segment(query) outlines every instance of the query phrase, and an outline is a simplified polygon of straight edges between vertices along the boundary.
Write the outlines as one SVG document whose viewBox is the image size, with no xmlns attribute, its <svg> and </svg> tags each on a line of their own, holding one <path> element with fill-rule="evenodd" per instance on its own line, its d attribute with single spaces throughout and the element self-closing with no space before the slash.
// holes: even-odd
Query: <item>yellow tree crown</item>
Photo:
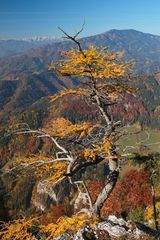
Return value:
<svg viewBox="0 0 160 240">
<path fill-rule="evenodd" d="M 98 48 L 93 46 L 94 45 L 90 45 L 89 44 L 88 49 L 84 49 L 83 51 L 73 49 L 73 47 L 70 51 L 66 52 L 61 52 L 61 53 L 64 58 L 65 59 L 60 60 L 57 62 L 52 62 L 51 66 L 49 68 L 50 70 L 54 70 L 58 73 L 65 75 L 90 76 L 92 76 L 92 77 L 97 79 L 112 78 L 118 78 L 124 75 L 127 68 L 129 68 L 130 64 L 128 63 L 124 63 L 120 58 L 123 54 L 122 52 L 118 52 L 110 51 L 105 47 Z"/>
</svg>

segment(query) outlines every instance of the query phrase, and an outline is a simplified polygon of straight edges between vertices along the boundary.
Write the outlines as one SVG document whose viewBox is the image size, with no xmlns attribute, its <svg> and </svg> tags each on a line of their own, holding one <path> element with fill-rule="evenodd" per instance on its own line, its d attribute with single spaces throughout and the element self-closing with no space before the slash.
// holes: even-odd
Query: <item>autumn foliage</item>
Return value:
<svg viewBox="0 0 160 240">
<path fill-rule="evenodd" d="M 90 181 L 87 186 L 88 188 L 88 190 L 90 194 L 92 201 L 92 202 L 96 202 L 95 201 L 99 193 L 103 188 L 104 187 L 104 183 L 102 181 L 94 180 L 95 181 Z"/>
<path fill-rule="evenodd" d="M 105 203 L 103 209 L 102 209 L 104 217 L 105 216 L 111 214 L 111 213 L 116 215 L 121 213 L 121 212 L 125 211 L 129 213 L 130 212 L 134 209 L 142 207 L 147 207 L 152 202 L 151 193 L 151 189 L 149 175 L 146 171 L 142 169 L 138 170 L 134 169 L 130 169 L 132 170 L 127 171 L 122 178 L 117 184 L 110 197 Z"/>
<path fill-rule="evenodd" d="M 122 53 L 118 52 L 113 52 L 106 49 L 106 47 L 99 49 L 92 45 L 89 45 L 88 48 L 83 50 L 83 55 L 80 50 L 71 49 L 70 51 L 66 52 L 62 52 L 62 56 L 66 57 L 65 58 L 56 63 L 52 63 L 49 69 L 53 69 L 59 73 L 67 75 L 69 75 L 90 76 L 91 73 L 95 79 L 102 79 L 107 77 L 108 78 L 113 77 L 111 78 L 116 78 L 120 77 L 125 74 L 126 68 L 126 64 L 123 62 L 119 61 L 119 63 L 117 63 L 117 59 L 122 56 Z"/>
<path fill-rule="evenodd" d="M 70 217 L 72 218 L 67 217 L 63 217 L 59 218 L 59 219 L 55 224 L 53 223 L 46 225 L 48 226 L 43 226 L 41 227 L 41 231 L 49 234 L 49 237 L 45 239 L 50 240 L 54 238 L 52 237 L 57 237 L 66 232 L 71 232 L 73 233 L 77 231 L 82 227 L 87 224 L 89 224 L 93 226 L 97 223 L 98 223 L 98 220 L 94 217 L 91 215 L 83 214 L 79 214 L 81 215 L 77 215 Z"/>
<path fill-rule="evenodd" d="M 42 225 L 47 225 L 51 223 L 56 223 L 59 218 L 65 215 L 65 212 L 63 206 L 60 204 L 56 205 L 50 206 L 50 209 L 45 211 L 39 219 Z"/>
<path fill-rule="evenodd" d="M 119 215 L 123 212 L 125 212 L 129 214 L 129 212 L 138 208 L 144 207 L 145 208 L 151 204 L 152 203 L 151 188 L 150 184 L 149 173 L 142 169 L 138 170 L 133 168 L 124 173 L 124 174 L 120 180 L 116 185 L 113 191 L 108 199 L 106 200 L 102 209 L 102 216 L 106 218 L 107 216 L 111 214 L 115 215 Z M 88 183 L 88 189 L 90 193 L 93 202 L 95 201 L 100 191 L 103 189 L 104 183 L 99 181 L 93 181 Z M 148 218 L 151 218 L 150 214 Z"/>
<path fill-rule="evenodd" d="M 65 180 L 81 193 L 87 197 L 89 208 L 85 214 L 77 214 L 70 217 L 64 216 L 60 216 L 62 212 L 58 209 L 56 209 L 60 217 L 57 221 L 46 225 L 41 224 L 39 231 L 46 235 L 48 240 L 52 239 L 66 232 L 74 232 L 86 224 L 96 224 L 101 214 L 106 216 L 111 213 L 119 213 L 123 210 L 130 211 L 131 205 L 138 207 L 142 205 L 147 206 L 150 200 L 150 191 L 147 173 L 142 170 L 138 171 L 132 170 L 124 175 L 112 194 L 111 193 L 114 188 L 119 176 L 119 155 L 117 151 L 115 143 L 116 135 L 116 127 L 120 124 L 114 122 L 108 111 L 107 107 L 113 104 L 125 93 L 133 94 L 133 91 L 124 80 L 124 76 L 128 76 L 128 71 L 131 63 L 127 63 L 122 60 L 122 53 L 110 51 L 103 47 L 99 48 L 89 45 L 87 49 L 82 49 L 79 42 L 66 34 L 71 39 L 78 44 L 78 50 L 72 49 L 67 52 L 62 52 L 63 59 L 52 63 L 49 69 L 61 75 L 80 76 L 85 78 L 85 88 L 65 89 L 54 96 L 50 97 L 50 104 L 67 95 L 77 95 L 84 96 L 91 104 L 95 105 L 96 110 L 99 117 L 98 121 L 74 123 L 64 118 L 52 119 L 44 126 L 40 129 L 34 130 L 27 127 L 23 127 L 14 132 L 15 135 L 30 135 L 39 140 L 43 144 L 47 139 L 51 142 L 53 147 L 52 155 L 43 154 L 21 157 L 21 156 L 8 166 L 7 173 L 14 171 L 24 171 L 29 168 L 33 174 L 37 175 L 47 194 L 51 192 L 55 194 L 53 187 L 63 184 Z M 106 183 L 102 186 L 100 182 L 96 182 L 97 187 L 94 189 L 90 184 L 88 192 L 84 179 L 77 179 L 76 174 L 81 173 L 81 170 L 85 171 L 88 166 L 96 165 L 103 161 L 107 161 L 109 171 L 106 177 Z M 24 235 L 29 233 L 24 231 L 25 221 L 15 222 Z M 21 233 L 12 231 L 12 235 L 7 235 L 11 238 L 18 239 L 16 235 Z M 13 224 L 6 226 L 6 234 L 10 234 Z M 7 240 L 2 231 L 1 235 L 3 240 Z M 27 239 L 32 239 L 29 234 Z M 104 206 L 105 200 L 109 197 Z M 98 193 L 98 189 L 103 190 Z M 141 196 L 137 197 L 139 193 Z"/>
<path fill-rule="evenodd" d="M 153 205 L 149 205 L 151 206 L 148 206 L 145 212 L 145 221 L 146 221 L 150 222 L 150 224 L 153 228 L 155 224 L 154 221 L 154 214 Z M 160 201 L 159 200 L 156 204 L 156 207 L 158 215 L 157 217 L 158 219 L 158 223 L 160 226 Z"/>
<path fill-rule="evenodd" d="M 0 239 L 5 240 L 10 240 L 8 239 L 15 240 L 36 240 L 35 236 L 30 232 L 29 233 L 29 228 L 30 228 L 34 225 L 33 223 L 36 219 L 28 219 L 23 218 L 23 219 L 16 220 L 11 223 L 10 222 L 8 223 L 1 224 L 0 237 Z"/>
<path fill-rule="evenodd" d="M 92 129 L 91 123 L 87 122 L 85 122 L 78 124 L 72 124 L 70 121 L 63 118 L 58 118 L 60 119 L 53 120 L 49 122 L 49 123 L 44 130 L 48 133 L 51 134 L 56 137 L 63 138 L 67 137 L 74 134 L 78 134 L 79 139 L 80 138 L 89 133 Z"/>
</svg>

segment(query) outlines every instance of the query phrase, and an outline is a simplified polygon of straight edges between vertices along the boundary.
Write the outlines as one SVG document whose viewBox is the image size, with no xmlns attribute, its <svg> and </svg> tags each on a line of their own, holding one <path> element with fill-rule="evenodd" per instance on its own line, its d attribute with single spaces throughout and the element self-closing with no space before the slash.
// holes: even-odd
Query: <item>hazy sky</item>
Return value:
<svg viewBox="0 0 160 240">
<path fill-rule="evenodd" d="M 150 33 L 160 35 L 160 0 L 0 0 L 0 39 L 13 38 L 18 38 L 34 36 L 60 36 L 63 34 L 56 28 L 59 26 L 66 30 L 69 33 L 73 33 L 77 30 L 79 30 L 85 18 L 85 29 L 81 36 L 88 36 L 104 32 L 113 29 L 134 29 Z"/>
</svg>

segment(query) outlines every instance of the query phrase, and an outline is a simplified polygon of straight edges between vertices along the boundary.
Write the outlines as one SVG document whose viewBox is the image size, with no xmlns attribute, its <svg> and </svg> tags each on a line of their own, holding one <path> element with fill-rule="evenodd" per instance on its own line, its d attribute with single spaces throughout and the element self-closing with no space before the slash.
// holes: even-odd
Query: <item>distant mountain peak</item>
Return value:
<svg viewBox="0 0 160 240">
<path fill-rule="evenodd" d="M 48 37 L 37 36 L 33 37 L 29 37 L 21 39 L 16 39 L 0 40 L 0 59 L 6 57 L 15 56 L 13 55 L 21 54 L 31 49 L 41 47 L 45 45 L 50 45 L 56 43 L 62 42 L 63 40 L 62 38 L 54 37 Z"/>
<path fill-rule="evenodd" d="M 104 35 L 109 34 L 131 34 L 136 35 L 143 36 L 147 35 L 155 38 L 159 38 L 160 37 L 159 35 L 155 35 L 147 32 L 148 33 L 137 30 L 133 29 L 111 29 L 107 31 L 102 34 L 106 34 Z"/>
<path fill-rule="evenodd" d="M 49 42 L 47 41 L 58 42 L 63 40 L 63 39 L 59 37 L 51 36 L 52 37 L 44 36 L 34 36 L 32 37 L 28 37 L 21 39 L 24 41 L 32 42 L 36 41 L 39 42 L 44 41 Z"/>
</svg>

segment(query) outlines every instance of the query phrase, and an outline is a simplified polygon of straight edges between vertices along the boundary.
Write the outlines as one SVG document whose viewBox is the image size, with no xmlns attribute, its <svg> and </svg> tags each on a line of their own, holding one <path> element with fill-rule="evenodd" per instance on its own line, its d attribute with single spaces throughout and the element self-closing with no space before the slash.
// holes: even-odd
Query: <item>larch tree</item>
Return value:
<svg viewBox="0 0 160 240">
<path fill-rule="evenodd" d="M 51 186 L 61 183 L 68 178 L 69 183 L 77 187 L 78 191 L 82 191 L 87 197 L 90 209 L 85 210 L 98 217 L 101 217 L 101 209 L 107 199 L 112 191 L 117 181 L 119 174 L 119 162 L 121 157 L 116 148 L 116 140 L 121 136 L 115 130 L 120 126 L 120 122 L 115 122 L 109 113 L 108 106 L 115 104 L 121 96 L 127 93 L 132 94 L 132 90 L 128 85 L 126 81 L 128 74 L 128 70 L 131 64 L 122 60 L 122 53 L 111 51 L 104 47 L 98 48 L 89 44 L 88 48 L 83 49 L 80 42 L 77 38 L 83 29 L 73 36 L 69 35 L 61 29 L 67 39 L 75 43 L 76 49 L 72 48 L 69 52 L 62 52 L 63 59 L 51 63 L 49 70 L 53 71 L 60 76 L 74 76 L 83 77 L 84 80 L 81 88 L 66 90 L 60 92 L 50 98 L 51 104 L 66 95 L 74 94 L 83 96 L 87 100 L 89 104 L 94 104 L 97 110 L 99 116 L 99 120 L 95 122 L 85 122 L 77 124 L 73 124 L 69 121 L 63 118 L 52 121 L 46 128 L 35 130 L 25 127 L 17 130 L 13 133 L 16 135 L 22 134 L 27 135 L 31 135 L 40 139 L 44 139 L 48 138 L 53 144 L 55 151 L 55 155 L 50 157 L 34 156 L 19 159 L 15 161 L 12 167 L 8 168 L 8 173 L 20 169 L 33 168 L 40 176 L 48 172 L 50 177 L 39 183 L 37 187 L 41 188 L 44 184 Z M 92 201 L 86 185 L 82 179 L 76 181 L 74 177 L 79 171 L 88 169 L 86 167 L 97 165 L 102 162 L 108 163 L 109 172 L 106 178 L 105 185 L 99 194 L 94 203 Z M 63 144 L 63 140 L 68 141 L 67 146 Z M 74 145 L 78 151 L 72 151 Z M 72 144 L 72 148 L 69 148 L 70 144 Z"/>
</svg>

